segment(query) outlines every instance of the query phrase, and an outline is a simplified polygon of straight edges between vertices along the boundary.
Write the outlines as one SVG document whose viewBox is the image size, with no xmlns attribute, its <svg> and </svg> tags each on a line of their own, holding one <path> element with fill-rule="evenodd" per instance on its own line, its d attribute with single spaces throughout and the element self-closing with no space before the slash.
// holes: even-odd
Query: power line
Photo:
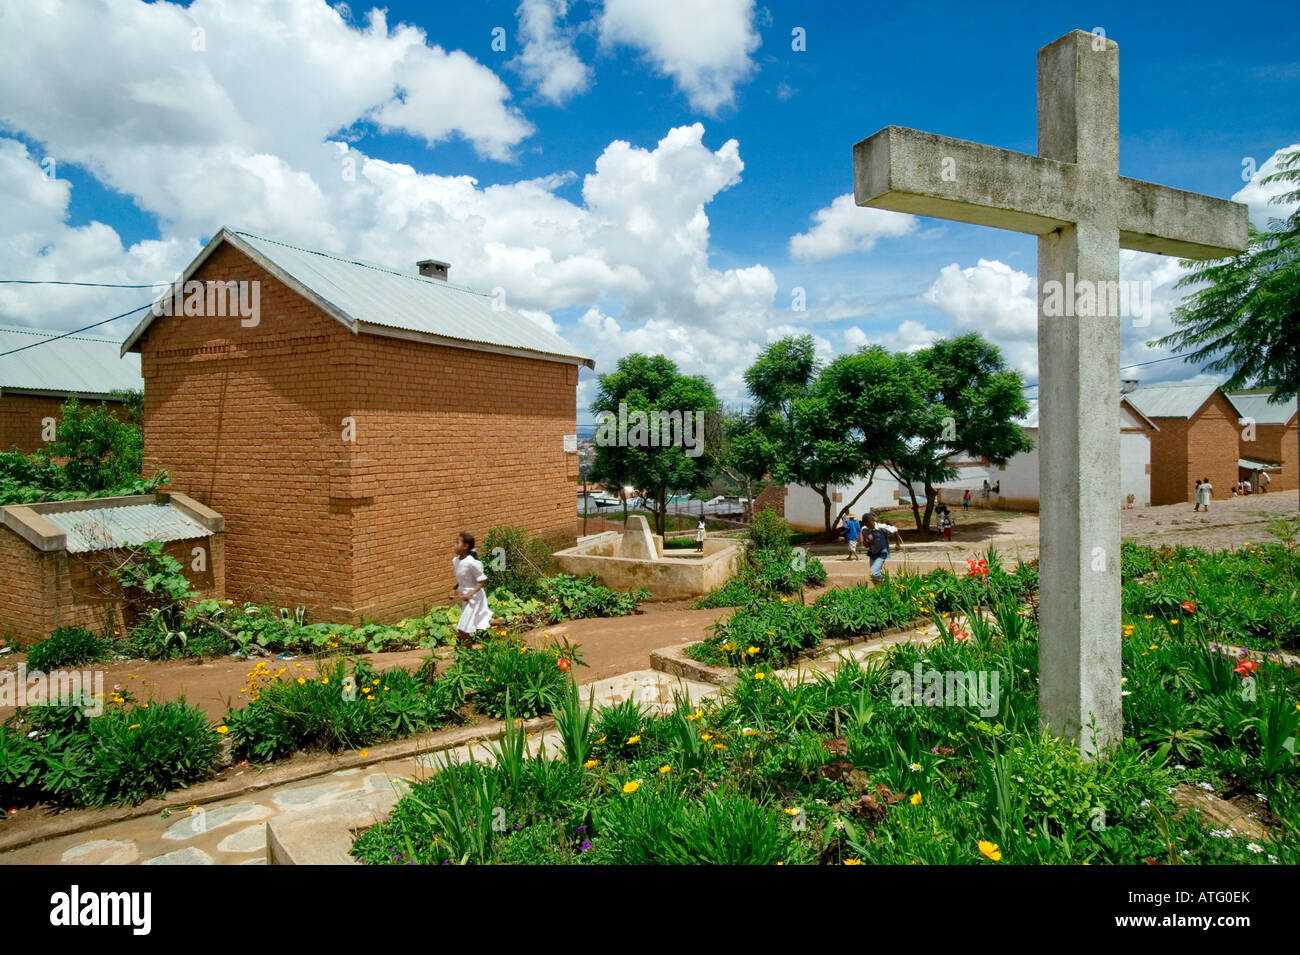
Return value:
<svg viewBox="0 0 1300 955">
<path fill-rule="evenodd" d="M 1121 371 L 1127 369 L 1147 366 L 1159 363 L 1175 360 L 1183 360 L 1185 356 L 1179 355 L 1174 355 L 1163 358 L 1119 366 Z M 1028 390 L 1036 388 L 1040 385 L 1037 382 L 1032 384 L 1023 386 L 1022 390 Z"/>
<path fill-rule="evenodd" d="M 68 337 L 73 336 L 97 327 L 110 323 L 119 319 L 153 307 L 153 303 L 149 303 L 81 328 L 67 332 L 4 352 L 0 352 L 0 358 Z"/>
<path fill-rule="evenodd" d="M 108 288 L 125 288 L 136 289 L 147 288 L 151 289 L 159 286 L 155 284 L 147 284 L 141 285 L 83 282 L 60 281 L 56 280 L 14 280 L 0 279 L 0 284 L 43 285 L 51 285 Z"/>
</svg>

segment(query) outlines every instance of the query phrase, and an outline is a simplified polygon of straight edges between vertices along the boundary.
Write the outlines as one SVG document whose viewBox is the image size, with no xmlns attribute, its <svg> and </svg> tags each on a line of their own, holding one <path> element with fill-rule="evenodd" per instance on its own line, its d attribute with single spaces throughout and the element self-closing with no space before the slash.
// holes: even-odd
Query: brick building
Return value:
<svg viewBox="0 0 1300 955">
<path fill-rule="evenodd" d="M 1210 479 L 1215 499 L 1226 499 L 1237 482 L 1240 431 L 1238 411 L 1218 385 L 1198 383 L 1171 383 L 1137 387 L 1127 393 L 1129 401 L 1159 428 L 1151 434 L 1151 504 L 1158 505 L 1191 502 L 1195 483 L 1204 478 Z"/>
<path fill-rule="evenodd" d="M 124 415 L 123 401 L 113 396 L 114 391 L 140 391 L 143 387 L 139 357 L 135 355 L 120 356 L 120 343 L 114 340 L 81 334 L 63 337 L 56 331 L 13 326 L 0 326 L 0 451 L 19 450 L 32 453 L 46 443 L 48 422 L 60 420 L 60 408 L 70 395 L 84 402 L 104 402 Z"/>
<path fill-rule="evenodd" d="M 131 549 L 149 540 L 163 543 L 163 553 L 177 559 L 196 596 L 221 598 L 224 593 L 223 521 L 219 514 L 178 493 L 77 500 L 0 507 L 0 637 L 26 645 L 44 639 L 57 627 L 76 626 L 102 633 L 125 630 L 136 622 L 115 580 L 107 572 L 127 560 Z"/>
<path fill-rule="evenodd" d="M 594 364 L 558 337 L 489 296 L 448 284 L 446 263 L 420 262 L 418 276 L 223 228 L 190 264 L 161 316 L 149 313 L 121 348 L 143 358 L 145 472 L 166 468 L 172 486 L 224 515 L 227 596 L 308 608 L 314 619 L 346 622 L 391 621 L 448 601 L 453 537 L 463 528 L 481 537 L 494 524 L 520 525 L 563 541 L 574 540 L 576 454 L 565 450 L 565 438 L 575 433 L 577 372 Z M 251 283 L 239 292 L 250 316 L 236 309 L 171 307 L 188 290 L 215 290 L 230 282 Z"/>
<path fill-rule="evenodd" d="M 1248 480 L 1262 467 L 1269 475 L 1268 491 L 1297 490 L 1300 486 L 1300 449 L 1297 422 L 1297 398 L 1275 404 L 1268 401 L 1273 389 L 1253 389 L 1229 392 L 1227 397 L 1239 414 L 1239 462 L 1240 479 Z"/>
</svg>

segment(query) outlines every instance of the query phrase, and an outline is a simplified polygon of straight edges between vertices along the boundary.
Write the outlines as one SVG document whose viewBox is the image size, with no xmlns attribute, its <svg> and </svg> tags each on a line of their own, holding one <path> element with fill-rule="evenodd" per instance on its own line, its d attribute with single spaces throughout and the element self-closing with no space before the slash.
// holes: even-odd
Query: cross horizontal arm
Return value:
<svg viewBox="0 0 1300 955">
<path fill-rule="evenodd" d="M 1122 248 L 1177 256 L 1190 259 L 1211 259 L 1231 256 L 1246 249 L 1248 242 L 1248 207 L 1240 203 L 1175 189 L 1119 176 L 1117 192 L 1120 231 L 1119 243 Z"/>
<path fill-rule="evenodd" d="M 936 217 L 1038 235 L 1047 234 L 1079 220 L 1081 211 L 1070 198 L 1076 194 L 1074 166 L 1032 155 L 891 125 L 854 146 L 855 200 L 858 205 Z"/>
</svg>

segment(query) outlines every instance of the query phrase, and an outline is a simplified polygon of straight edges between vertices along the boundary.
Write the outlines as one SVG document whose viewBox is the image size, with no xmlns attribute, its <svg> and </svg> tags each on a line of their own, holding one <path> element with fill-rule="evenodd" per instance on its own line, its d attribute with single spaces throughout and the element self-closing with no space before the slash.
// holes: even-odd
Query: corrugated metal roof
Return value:
<svg viewBox="0 0 1300 955">
<path fill-rule="evenodd" d="M 1039 403 L 1037 399 L 1028 399 L 1030 409 L 1024 417 L 1016 420 L 1017 424 L 1027 429 L 1037 429 L 1039 425 Z M 1134 412 L 1141 417 L 1145 417 L 1141 411 L 1129 401 L 1130 413 Z M 1126 394 L 1121 396 L 1121 406 L 1129 396 Z M 1155 428 L 1154 422 L 1147 421 L 1146 423 Z M 1121 427 L 1125 423 L 1121 414 Z"/>
<path fill-rule="evenodd" d="M 1297 413 L 1297 399 L 1293 397 L 1289 401 L 1276 404 L 1269 403 L 1269 394 L 1229 394 L 1228 398 L 1242 418 L 1249 418 L 1259 425 L 1275 425 L 1288 423 Z"/>
<path fill-rule="evenodd" d="M 1250 470 L 1269 470 L 1274 471 L 1281 470 L 1281 465 L 1270 462 L 1264 462 L 1248 459 L 1238 459 L 1237 463 L 1239 468 Z"/>
<path fill-rule="evenodd" d="M 207 537 L 210 530 L 170 504 L 141 504 L 110 507 L 41 512 L 41 516 L 66 534 L 66 550 L 73 553 L 94 551 L 127 546 L 138 546 L 148 541 L 164 542 Z"/>
<path fill-rule="evenodd" d="M 1125 395 L 1138 410 L 1149 418 L 1189 418 L 1199 410 L 1218 388 L 1217 384 L 1193 383 L 1170 383 L 1138 387 Z"/>
<path fill-rule="evenodd" d="M 143 390 L 140 355 L 119 356 L 120 341 L 81 334 L 52 340 L 60 331 L 0 325 L 0 354 L 20 348 L 25 350 L 0 357 L 0 389 L 66 393 L 91 396 L 107 396 L 114 390 Z"/>
<path fill-rule="evenodd" d="M 273 239 L 223 228 L 185 271 L 186 280 L 219 245 L 227 241 L 294 285 L 354 331 L 362 323 L 466 344 L 513 349 L 577 361 L 595 367 L 593 362 L 563 339 L 520 314 L 492 296 L 443 281 L 323 252 L 307 249 Z M 155 317 L 151 312 L 136 328 L 123 346 L 123 351 L 138 349 L 138 341 Z"/>
</svg>

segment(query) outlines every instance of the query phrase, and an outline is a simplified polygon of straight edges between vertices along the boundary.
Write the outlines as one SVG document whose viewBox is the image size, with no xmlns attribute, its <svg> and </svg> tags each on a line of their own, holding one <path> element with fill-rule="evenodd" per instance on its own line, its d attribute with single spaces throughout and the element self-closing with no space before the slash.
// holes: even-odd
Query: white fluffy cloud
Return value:
<svg viewBox="0 0 1300 955">
<path fill-rule="evenodd" d="M 908 319 L 900 323 L 896 331 L 873 334 L 869 334 L 856 325 L 843 330 L 842 337 L 847 348 L 853 350 L 869 345 L 881 345 L 891 351 L 914 352 L 927 346 L 941 336 L 940 332 L 929 328 L 919 321 Z"/>
<path fill-rule="evenodd" d="M 626 45 L 642 51 L 649 62 L 662 74 L 669 77 L 686 94 L 692 107 L 710 115 L 734 103 L 736 87 L 757 69 L 751 55 L 761 43 L 754 24 L 755 0 L 606 0 L 597 22 L 603 46 Z"/>
<path fill-rule="evenodd" d="M 1271 218 L 1285 219 L 1295 211 L 1295 204 L 1274 203 L 1274 199 L 1297 188 L 1295 183 L 1277 182 L 1266 184 L 1261 180 L 1278 171 L 1278 159 L 1284 153 L 1300 148 L 1300 142 L 1275 151 L 1258 169 L 1248 184 L 1232 196 L 1233 201 L 1245 203 L 1250 207 L 1250 219 L 1257 228 L 1266 229 Z"/>
<path fill-rule="evenodd" d="M 794 235 L 789 242 L 789 251 L 792 258 L 802 261 L 813 261 L 831 258 L 853 251 L 870 251 L 879 238 L 904 236 L 916 228 L 916 218 L 911 215 L 884 210 L 856 206 L 852 193 L 835 197 L 830 205 L 813 213 L 814 226 L 807 232 Z"/>
<path fill-rule="evenodd" d="M 521 0 L 517 13 L 522 50 L 512 64 L 541 97 L 559 106 L 590 86 L 591 70 L 574 51 L 571 31 L 560 26 L 568 11 L 567 0 Z"/>
</svg>

